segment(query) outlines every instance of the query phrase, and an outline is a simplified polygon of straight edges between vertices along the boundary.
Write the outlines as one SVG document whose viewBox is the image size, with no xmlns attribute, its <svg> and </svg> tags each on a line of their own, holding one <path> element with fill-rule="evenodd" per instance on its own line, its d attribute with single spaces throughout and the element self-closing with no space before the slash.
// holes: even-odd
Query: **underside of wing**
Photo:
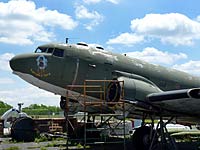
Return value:
<svg viewBox="0 0 200 150">
<path fill-rule="evenodd" d="M 147 101 L 152 105 L 168 112 L 174 115 L 182 115 L 187 116 L 200 117 L 200 89 L 198 88 L 194 88 L 196 89 L 192 89 L 178 90 L 170 91 L 158 93 L 154 93 L 147 96 Z"/>
</svg>

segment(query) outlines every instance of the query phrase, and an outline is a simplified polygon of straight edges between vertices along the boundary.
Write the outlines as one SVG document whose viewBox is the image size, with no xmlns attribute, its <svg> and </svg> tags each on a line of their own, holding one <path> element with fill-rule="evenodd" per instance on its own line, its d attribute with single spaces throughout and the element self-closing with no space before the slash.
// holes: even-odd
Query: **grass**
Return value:
<svg viewBox="0 0 200 150">
<path fill-rule="evenodd" d="M 48 138 L 44 136 L 37 138 L 36 137 L 34 142 L 37 143 L 44 142 L 48 141 Z"/>
<path fill-rule="evenodd" d="M 40 150 L 47 150 L 47 148 L 45 147 L 41 147 Z"/>
<path fill-rule="evenodd" d="M 7 148 L 4 150 L 20 150 L 20 148 L 16 146 L 12 146 L 12 147 Z"/>
</svg>

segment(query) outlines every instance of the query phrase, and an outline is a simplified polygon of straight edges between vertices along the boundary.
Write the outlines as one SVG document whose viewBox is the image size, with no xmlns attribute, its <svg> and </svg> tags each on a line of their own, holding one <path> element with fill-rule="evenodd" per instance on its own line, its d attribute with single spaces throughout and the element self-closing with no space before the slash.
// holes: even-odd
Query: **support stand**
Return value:
<svg viewBox="0 0 200 150">
<path fill-rule="evenodd" d="M 159 149 L 160 150 L 178 150 L 177 146 L 176 145 L 175 141 L 170 135 L 166 127 L 167 123 L 168 123 L 174 118 L 172 118 L 166 123 L 163 122 L 163 119 L 161 115 L 160 117 L 160 121 L 158 123 L 150 145 L 149 150 L 155 150 Z M 160 139 L 160 141 L 156 142 L 158 143 L 155 143 L 156 139 L 155 141 L 157 135 L 159 135 Z"/>
</svg>

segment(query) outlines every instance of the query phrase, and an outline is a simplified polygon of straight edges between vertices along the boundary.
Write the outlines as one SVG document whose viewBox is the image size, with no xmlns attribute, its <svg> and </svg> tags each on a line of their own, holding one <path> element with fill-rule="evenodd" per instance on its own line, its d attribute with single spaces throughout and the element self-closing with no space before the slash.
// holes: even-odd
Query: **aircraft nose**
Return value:
<svg viewBox="0 0 200 150">
<path fill-rule="evenodd" d="M 10 61 L 10 66 L 13 71 L 19 71 L 20 65 L 20 60 L 19 56 L 17 56 L 13 57 Z"/>
<path fill-rule="evenodd" d="M 10 61 L 10 66 L 13 71 L 24 72 L 28 71 L 26 70 L 29 65 L 28 62 L 29 58 L 28 60 L 29 56 L 27 55 L 21 54 L 23 55 L 18 55 L 13 57 Z"/>
</svg>

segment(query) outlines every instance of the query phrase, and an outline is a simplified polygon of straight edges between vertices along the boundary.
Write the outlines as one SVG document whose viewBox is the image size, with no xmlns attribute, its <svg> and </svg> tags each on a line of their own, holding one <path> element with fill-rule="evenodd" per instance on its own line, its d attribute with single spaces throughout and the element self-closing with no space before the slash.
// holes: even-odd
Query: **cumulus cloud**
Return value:
<svg viewBox="0 0 200 150">
<path fill-rule="evenodd" d="M 194 42 L 194 40 L 199 40 L 200 38 L 200 24 L 197 20 L 193 20 L 182 14 L 176 13 L 170 13 L 168 14 L 148 14 L 143 18 L 137 19 L 139 18 L 131 20 L 131 25 L 130 27 L 132 31 L 135 35 L 139 37 L 143 35 L 144 39 L 149 39 L 150 41 L 153 39 L 157 39 L 161 41 L 162 43 L 166 43 L 171 44 L 175 46 L 180 45 L 192 45 Z M 135 44 L 134 41 L 133 44 Z"/>
<path fill-rule="evenodd" d="M 198 15 L 196 19 L 199 23 L 200 21 L 200 15 L 199 16 Z"/>
<path fill-rule="evenodd" d="M 94 11 L 90 12 L 85 6 L 81 5 L 76 5 L 75 16 L 76 14 L 77 19 L 84 19 L 89 20 L 89 23 L 85 24 L 86 29 L 91 30 L 96 26 L 100 24 L 99 23 L 103 21 L 103 16 L 96 11 Z"/>
<path fill-rule="evenodd" d="M 156 64 L 160 64 L 171 65 L 175 63 L 177 61 L 181 59 L 186 59 L 187 57 L 187 55 L 183 53 L 175 54 L 164 51 L 166 52 L 164 52 L 152 47 L 149 47 L 145 48 L 143 51 L 139 52 L 141 51 L 130 52 L 126 53 L 126 55 L 132 57 L 143 60 L 147 62 L 153 63 Z"/>
<path fill-rule="evenodd" d="M 177 64 L 172 67 L 175 69 L 180 70 L 191 74 L 200 76 L 200 61 L 191 61 L 193 60 L 190 61 L 186 63 L 177 65 Z"/>
<path fill-rule="evenodd" d="M 9 64 L 9 60 L 13 57 L 14 57 L 14 54 L 12 53 L 3 53 L 5 54 L 1 54 L 0 57 L 0 70 L 5 71 L 11 71 Z"/>
<path fill-rule="evenodd" d="M 12 0 L 6 3 L 0 1 L 0 42 L 6 43 L 17 44 L 25 45 L 26 44 L 32 44 L 34 40 L 35 41 L 42 41 L 46 42 L 51 40 L 50 39 L 54 38 L 54 35 L 50 30 L 55 27 L 59 27 L 62 29 L 66 30 L 70 30 L 74 29 L 77 25 L 77 21 L 76 23 L 69 15 L 60 13 L 56 10 L 47 10 L 49 9 L 43 7 L 39 8 L 37 8 L 34 2 L 26 0 Z"/>
<path fill-rule="evenodd" d="M 82 0 L 87 4 L 95 4 L 103 1 L 103 0 Z M 118 4 L 119 2 L 119 0 L 104 0 L 105 1 L 115 4 Z"/>
<path fill-rule="evenodd" d="M 115 38 L 111 39 L 110 38 L 107 42 L 107 44 L 117 44 L 132 45 L 138 43 L 144 40 L 144 37 L 142 36 L 130 33 L 123 33 L 121 34 Z"/>
<path fill-rule="evenodd" d="M 1 100 L 3 100 L 5 102 L 14 106 L 17 105 L 17 104 L 19 101 L 24 103 L 25 106 L 29 106 L 31 104 L 41 104 L 50 105 L 54 105 L 58 106 L 59 104 L 59 96 L 53 94 L 45 91 L 33 86 L 29 86 L 25 88 L 21 88 L 10 90 L 1 90 L 0 93 Z"/>
</svg>

